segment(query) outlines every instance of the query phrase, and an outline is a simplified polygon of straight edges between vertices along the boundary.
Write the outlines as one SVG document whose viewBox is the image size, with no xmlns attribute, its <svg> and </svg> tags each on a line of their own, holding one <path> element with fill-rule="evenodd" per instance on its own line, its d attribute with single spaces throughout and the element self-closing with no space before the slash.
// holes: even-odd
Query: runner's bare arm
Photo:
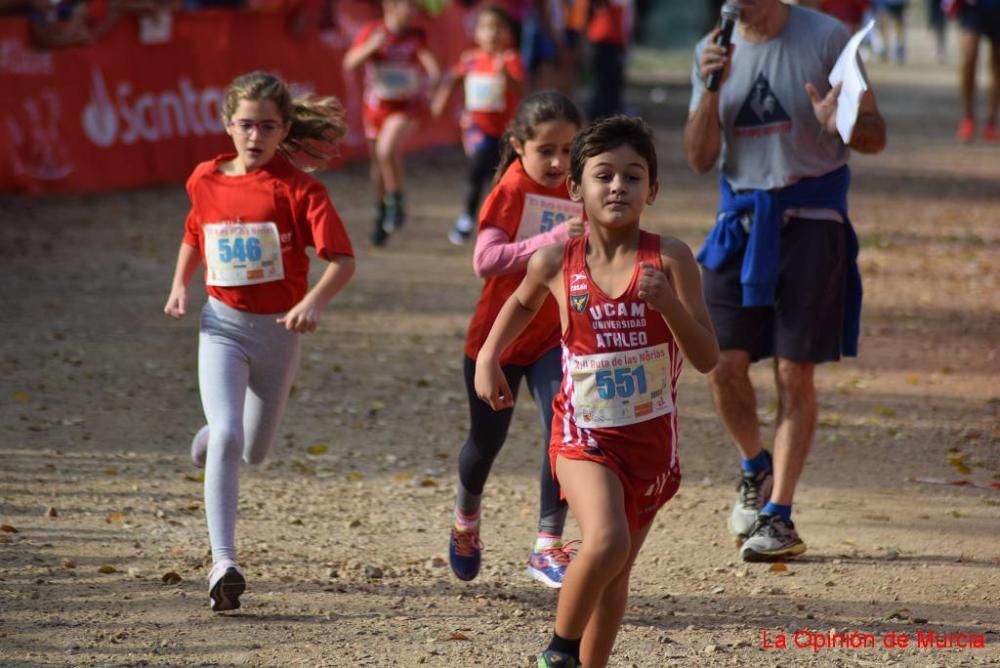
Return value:
<svg viewBox="0 0 1000 668">
<path fill-rule="evenodd" d="M 313 332 L 317 327 L 322 313 L 331 300 L 348 284 L 355 272 L 355 258 L 348 255 L 334 255 L 315 286 L 294 306 L 282 317 L 277 319 L 278 323 L 284 324 L 287 330 L 303 333 Z"/>
<path fill-rule="evenodd" d="M 512 393 L 500 367 L 499 361 L 503 352 L 527 327 L 542 306 L 550 291 L 556 293 L 561 272 L 564 244 L 554 244 L 543 248 L 534 254 L 528 264 L 526 276 L 501 309 L 477 357 L 475 376 L 475 388 L 478 396 L 495 410 L 501 410 L 513 406 Z"/>
<path fill-rule="evenodd" d="M 421 49 L 416 54 L 419 61 L 423 67 L 428 77 L 431 87 L 436 86 L 441 77 L 441 68 L 432 52 L 427 49 Z"/>
<path fill-rule="evenodd" d="M 464 75 L 460 74 L 448 73 L 442 77 L 439 83 L 432 94 L 431 105 L 431 113 L 436 118 L 442 115 L 454 90 L 455 86 L 464 80 Z"/>
<path fill-rule="evenodd" d="M 697 108 L 688 116 L 683 135 L 684 145 L 689 165 L 696 173 L 702 174 L 708 172 L 715 164 L 721 152 L 722 141 L 721 128 L 718 110 L 720 90 L 712 91 L 704 89 Z M 701 53 L 699 64 L 699 73 L 703 78 L 716 71 L 723 70 L 723 82 L 725 81 L 732 55 L 733 48 L 726 49 L 714 43 L 720 29 L 715 29 Z"/>
<path fill-rule="evenodd" d="M 867 90 L 863 96 L 859 106 L 859 112 L 849 146 L 862 153 L 871 154 L 877 154 L 885 148 L 887 141 L 887 129 L 885 121 L 878 108 L 875 96 L 872 90 Z"/>
<path fill-rule="evenodd" d="M 345 54 L 342 62 L 342 66 L 345 71 L 351 71 L 355 69 L 363 63 L 375 53 L 386 42 L 386 34 L 383 29 L 378 28 L 371 33 L 366 41 L 349 49 Z"/>
<path fill-rule="evenodd" d="M 703 296 L 699 269 L 690 248 L 679 240 L 664 236 L 661 242 L 661 255 L 664 272 L 657 271 L 650 265 L 644 264 L 639 283 L 639 296 L 659 312 L 670 329 L 681 351 L 698 371 L 706 373 L 714 368 L 718 360 L 719 348 Z"/>
<path fill-rule="evenodd" d="M 883 150 L 886 144 L 886 124 L 879 111 L 873 92 L 869 89 L 863 95 L 849 146 L 862 153 L 875 154 Z M 826 132 L 835 135 L 839 134 L 836 122 L 839 95 L 841 90 L 841 84 L 837 84 L 824 95 L 820 95 L 813 83 L 806 83 L 805 89 L 813 106 L 816 117 Z"/>
<path fill-rule="evenodd" d="M 199 252 L 197 248 L 182 242 L 179 251 L 170 293 L 164 309 L 166 314 L 176 319 L 182 318 L 186 314 L 187 300 L 187 288 L 200 262 Z"/>
</svg>

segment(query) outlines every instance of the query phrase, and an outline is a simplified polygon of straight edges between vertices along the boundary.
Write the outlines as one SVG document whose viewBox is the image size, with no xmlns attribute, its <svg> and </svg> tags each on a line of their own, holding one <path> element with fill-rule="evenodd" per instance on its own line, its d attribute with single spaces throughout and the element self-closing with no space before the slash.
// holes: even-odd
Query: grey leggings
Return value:
<svg viewBox="0 0 1000 668">
<path fill-rule="evenodd" d="M 235 534 L 241 458 L 249 464 L 259 464 L 264 460 L 275 437 L 301 357 L 300 334 L 288 331 L 275 321 L 281 314 L 253 314 L 234 309 L 210 297 L 202 311 L 199 341 L 199 384 L 202 403 L 209 430 L 205 477 L 205 508 L 213 560 L 235 559 Z"/>
</svg>

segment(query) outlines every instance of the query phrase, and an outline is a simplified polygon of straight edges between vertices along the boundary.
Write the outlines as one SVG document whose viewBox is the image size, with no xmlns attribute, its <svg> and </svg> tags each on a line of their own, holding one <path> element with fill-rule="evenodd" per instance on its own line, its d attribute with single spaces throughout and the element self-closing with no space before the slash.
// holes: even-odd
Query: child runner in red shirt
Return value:
<svg viewBox="0 0 1000 668">
<path fill-rule="evenodd" d="M 383 19 L 366 24 L 357 34 L 351 47 L 344 56 L 343 66 L 349 73 L 363 64 L 365 68 L 363 115 L 364 130 L 372 162 L 371 176 L 376 190 L 376 214 L 371 240 L 377 247 L 383 245 L 390 234 L 405 223 L 405 209 L 403 199 L 403 150 L 406 142 L 418 127 L 420 116 L 426 112 L 426 97 L 420 71 L 421 66 L 434 86 L 440 75 L 439 66 L 427 46 L 426 32 L 414 25 L 419 10 L 414 0 L 382 0 Z"/>
<path fill-rule="evenodd" d="M 479 573 L 482 546 L 479 537 L 481 496 L 494 460 L 504 443 L 514 410 L 495 412 L 477 397 L 473 383 L 477 355 L 500 308 L 522 280 L 528 260 L 537 248 L 584 234 L 580 205 L 570 201 L 566 181 L 569 168 L 569 146 L 582 121 L 580 112 L 569 98 L 552 90 L 530 95 L 522 101 L 501 142 L 503 152 L 496 185 L 482 206 L 474 261 L 477 274 L 486 280 L 466 337 L 464 372 L 470 407 L 470 432 L 459 456 L 456 507 L 449 548 L 450 566 L 458 579 L 473 580 Z M 498 361 L 509 386 L 516 389 L 523 377 L 539 407 L 547 446 L 552 419 L 552 401 L 562 377 L 559 356 L 559 317 L 553 299 L 542 304 L 530 330 L 513 342 Z M 566 514 L 566 502 L 561 500 L 546 457 L 542 460 L 539 531 L 528 566 L 529 575 L 551 587 L 560 587 L 569 556 L 561 541 Z"/>
<path fill-rule="evenodd" d="M 432 104 L 432 112 L 436 117 L 442 114 L 456 85 L 464 83 L 464 113 L 461 120 L 463 144 L 469 163 L 465 209 L 458 218 L 448 236 L 452 244 L 461 245 L 472 235 L 483 191 L 487 181 L 495 172 L 500 159 L 500 147 L 501 137 L 514 114 L 523 89 L 525 76 L 518 53 L 512 49 L 514 43 L 512 18 L 498 5 L 486 5 L 477 16 L 474 36 L 477 48 L 464 52 L 436 92 Z"/>
<path fill-rule="evenodd" d="M 241 456 L 248 464 L 261 464 L 272 445 L 301 356 L 300 334 L 314 331 L 327 304 L 349 282 L 355 267 L 351 242 L 324 186 L 289 160 L 324 163 L 345 132 L 340 103 L 334 98 L 292 98 L 285 84 L 270 73 L 256 72 L 236 78 L 225 93 L 222 112 L 226 131 L 232 137 L 236 151 L 199 164 L 186 182 L 191 204 L 165 313 L 179 319 L 188 311 L 187 288 L 200 263 L 204 265 L 208 300 L 201 313 L 199 344 L 199 385 L 206 423 L 191 443 L 194 465 L 205 468 L 205 508 L 214 565 L 208 578 L 211 609 L 216 612 L 238 608 L 246 585 L 243 572 L 236 560 L 235 533 Z M 315 286 L 308 291 L 309 245 L 329 264 Z"/>
<path fill-rule="evenodd" d="M 474 384 L 479 397 L 497 410 L 509 410 L 515 398 L 499 364 L 504 352 L 553 295 L 561 318 L 564 379 L 555 404 L 550 454 L 554 470 L 582 531 L 582 545 L 567 571 L 560 594 L 554 633 L 548 649 L 538 658 L 538 667 L 606 667 L 626 607 L 630 571 L 659 507 L 672 497 L 680 483 L 677 428 L 677 386 L 683 355 L 703 374 L 713 369 L 719 349 L 703 298 L 698 267 L 688 246 L 676 238 L 651 234 L 639 228 L 642 209 L 653 202 L 658 190 L 656 153 L 650 130 L 641 120 L 617 116 L 598 121 L 579 133 L 573 143 L 570 176 L 570 194 L 584 206 L 591 234 L 541 249 L 530 260 L 525 279 L 505 304 L 479 353 Z"/>
</svg>

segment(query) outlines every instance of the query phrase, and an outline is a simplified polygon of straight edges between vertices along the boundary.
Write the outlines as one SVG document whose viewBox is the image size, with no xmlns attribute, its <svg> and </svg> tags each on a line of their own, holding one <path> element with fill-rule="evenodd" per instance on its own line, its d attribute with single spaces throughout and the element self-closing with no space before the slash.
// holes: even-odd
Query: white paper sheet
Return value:
<svg viewBox="0 0 1000 668">
<path fill-rule="evenodd" d="M 857 118 L 861 99 L 869 87 L 860 63 L 858 53 L 862 42 L 875 25 L 874 19 L 863 28 L 853 35 L 838 58 L 828 78 L 830 85 L 835 86 L 839 83 L 843 83 L 838 99 L 836 122 L 838 131 L 845 144 L 849 144 Z"/>
</svg>

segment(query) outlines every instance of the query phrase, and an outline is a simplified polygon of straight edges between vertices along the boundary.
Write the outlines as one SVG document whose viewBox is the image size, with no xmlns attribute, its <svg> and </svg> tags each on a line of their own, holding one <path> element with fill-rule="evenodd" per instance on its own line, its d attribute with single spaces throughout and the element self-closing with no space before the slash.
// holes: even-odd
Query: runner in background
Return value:
<svg viewBox="0 0 1000 668">
<path fill-rule="evenodd" d="M 987 110 L 981 136 L 984 141 L 991 144 L 1000 144 L 1000 133 L 997 123 L 1000 106 L 1000 0 L 950 0 L 953 4 L 947 8 L 953 13 L 957 14 L 961 28 L 960 44 L 961 48 L 960 89 L 963 116 L 956 131 L 956 139 L 963 144 L 974 141 L 977 131 L 976 114 L 976 79 L 981 41 L 985 38 L 990 44 L 990 86 Z"/>
<path fill-rule="evenodd" d="M 631 31 L 632 11 L 632 0 L 593 0 L 593 12 L 587 28 L 587 37 L 591 44 L 592 96 L 587 108 L 590 121 L 623 112 L 624 106 L 625 75 L 627 48 Z"/>
<path fill-rule="evenodd" d="M 421 67 L 432 85 L 436 86 L 440 73 L 439 67 L 427 44 L 427 34 L 415 25 L 419 10 L 415 0 L 382 0 L 383 18 L 366 24 L 358 33 L 351 48 L 345 53 L 343 65 L 347 73 L 361 66 L 365 67 L 363 122 L 371 160 L 371 176 L 376 196 L 376 211 L 370 241 L 377 246 L 384 245 L 392 233 L 404 225 L 406 218 L 403 189 L 403 152 L 406 142 L 418 128 L 421 116 L 427 111 L 426 89 L 421 74 Z"/>
<path fill-rule="evenodd" d="M 822 0 L 819 5 L 820 10 L 841 20 L 852 33 L 860 29 L 866 14 L 870 9 L 871 5 L 871 0 Z"/>
<path fill-rule="evenodd" d="M 476 48 L 463 52 L 459 61 L 443 79 L 433 98 L 432 113 L 437 118 L 444 112 L 454 88 L 464 84 L 464 111 L 460 120 L 464 150 L 469 160 L 466 196 L 464 209 L 447 236 L 453 244 L 461 245 L 472 236 L 485 186 L 495 173 L 499 162 L 501 137 L 512 117 L 523 92 L 525 76 L 519 55 L 514 49 L 514 31 L 512 19 L 499 5 L 488 5 L 479 10 L 474 33 Z"/>
</svg>

